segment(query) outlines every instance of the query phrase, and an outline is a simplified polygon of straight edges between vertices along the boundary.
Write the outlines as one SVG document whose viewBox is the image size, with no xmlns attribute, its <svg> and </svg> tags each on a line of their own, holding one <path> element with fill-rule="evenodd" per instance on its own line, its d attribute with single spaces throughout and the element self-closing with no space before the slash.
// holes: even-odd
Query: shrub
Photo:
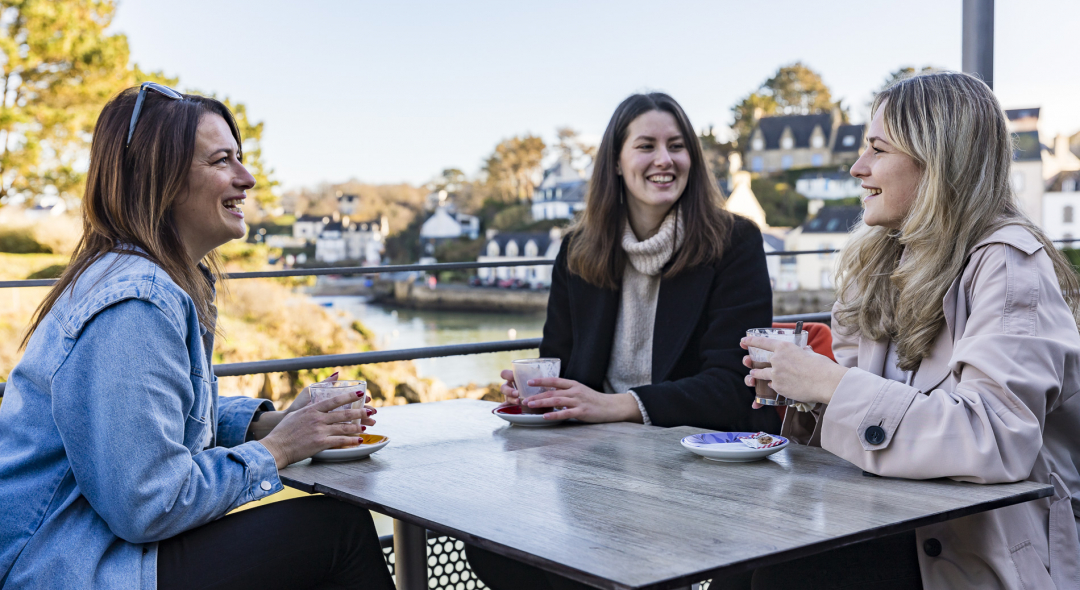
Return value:
<svg viewBox="0 0 1080 590">
<path fill-rule="evenodd" d="M 20 254 L 35 254 L 39 253 L 50 254 L 54 252 L 51 248 L 37 241 L 30 230 L 26 228 L 21 228 L 17 229 L 0 229 L 0 252 Z"/>
<path fill-rule="evenodd" d="M 34 272 L 27 276 L 27 279 L 52 279 L 59 278 L 67 267 L 67 264 L 54 264 Z"/>
</svg>

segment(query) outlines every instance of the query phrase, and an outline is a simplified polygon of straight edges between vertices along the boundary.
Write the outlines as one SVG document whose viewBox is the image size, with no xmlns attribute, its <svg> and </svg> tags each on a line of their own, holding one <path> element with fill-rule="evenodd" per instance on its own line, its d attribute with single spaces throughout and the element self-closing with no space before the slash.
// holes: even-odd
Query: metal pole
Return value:
<svg viewBox="0 0 1080 590">
<path fill-rule="evenodd" d="M 393 524 L 394 534 L 395 574 L 397 590 L 428 590 L 427 533 L 424 528 L 406 523 L 395 518 Z"/>
<path fill-rule="evenodd" d="M 979 76 L 993 90 L 993 71 L 994 23 L 994 0 L 963 0 L 962 17 L 962 68 L 964 72 Z"/>
</svg>

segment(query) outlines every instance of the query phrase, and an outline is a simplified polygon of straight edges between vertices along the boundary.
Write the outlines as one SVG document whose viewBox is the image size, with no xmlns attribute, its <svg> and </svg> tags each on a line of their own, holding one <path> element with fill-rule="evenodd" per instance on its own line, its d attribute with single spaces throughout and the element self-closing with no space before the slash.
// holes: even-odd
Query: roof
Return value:
<svg viewBox="0 0 1080 590">
<path fill-rule="evenodd" d="M 1013 133 L 1014 144 L 1013 157 L 1013 161 L 1034 161 L 1041 160 L 1041 147 L 1037 131 L 1022 131 Z"/>
<path fill-rule="evenodd" d="M 1063 192 L 1063 184 L 1068 180 L 1072 180 L 1072 190 L 1076 192 L 1080 191 L 1080 171 L 1064 171 L 1055 175 L 1046 182 L 1046 192 Z"/>
<path fill-rule="evenodd" d="M 1040 107 L 1032 107 L 1034 108 L 1012 109 L 1005 110 L 1006 117 L 1011 121 L 1031 117 L 1038 119 L 1040 114 Z"/>
<path fill-rule="evenodd" d="M 296 219 L 297 222 L 319 222 L 321 223 L 326 216 L 320 215 L 317 216 L 313 215 L 305 214 Z"/>
<path fill-rule="evenodd" d="M 838 126 L 836 136 L 836 140 L 834 144 L 833 152 L 847 152 L 852 151 L 857 152 L 861 147 L 865 133 L 865 124 L 847 124 Z M 844 145 L 844 141 L 846 137 L 855 137 L 851 145 Z"/>
<path fill-rule="evenodd" d="M 816 216 L 802 225 L 802 233 L 847 233 L 859 223 L 862 215 L 862 208 L 858 206 L 828 206 L 820 209 Z"/>
<path fill-rule="evenodd" d="M 586 195 L 587 185 L 587 181 L 583 180 L 558 183 L 550 183 L 545 187 L 543 183 L 534 192 L 534 202 L 584 202 Z M 549 190 L 553 191 L 559 196 L 548 199 L 544 198 L 544 192 Z"/>
<path fill-rule="evenodd" d="M 572 166 L 571 162 L 566 157 L 561 157 L 553 166 L 545 170 L 543 175 L 543 179 L 537 188 L 540 189 L 553 188 L 561 184 L 583 181 L 582 174 Z"/>
<path fill-rule="evenodd" d="M 785 128 L 790 128 L 793 136 L 795 148 L 809 148 L 811 136 L 815 127 L 820 126 L 824 135 L 826 146 L 829 142 L 832 129 L 832 114 L 827 112 L 822 114 L 776 116 L 760 118 L 757 126 L 761 131 L 764 137 L 766 150 L 780 149 L 780 139 Z"/>
<path fill-rule="evenodd" d="M 525 245 L 531 240 L 535 242 L 540 256 L 544 256 L 552 242 L 550 232 L 513 232 L 511 233 L 501 233 L 497 234 L 490 239 L 486 241 L 484 247 L 486 252 L 487 246 L 493 241 L 497 243 L 499 247 L 500 253 L 504 253 L 508 242 L 512 240 L 518 244 L 519 252 L 523 253 Z"/>
<path fill-rule="evenodd" d="M 460 223 L 447 211 L 445 207 L 440 206 L 435 211 L 421 226 L 420 235 L 421 238 L 455 238 L 462 236 L 462 229 Z"/>
<path fill-rule="evenodd" d="M 784 241 L 782 238 L 766 233 L 762 234 L 764 244 L 766 247 L 767 251 L 782 251 L 785 249 L 784 245 Z"/>
</svg>

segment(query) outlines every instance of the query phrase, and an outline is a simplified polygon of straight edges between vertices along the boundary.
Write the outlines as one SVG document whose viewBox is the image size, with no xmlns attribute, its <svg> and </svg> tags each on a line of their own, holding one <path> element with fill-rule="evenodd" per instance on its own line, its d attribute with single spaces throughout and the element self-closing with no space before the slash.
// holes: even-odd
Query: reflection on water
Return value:
<svg viewBox="0 0 1080 590">
<path fill-rule="evenodd" d="M 514 339 L 536 338 L 542 336 L 544 314 L 521 314 L 458 312 L 394 309 L 367 303 L 360 297 L 312 297 L 313 301 L 332 310 L 344 313 L 343 323 L 348 324 L 355 318 L 376 335 L 376 347 L 387 350 Z M 536 357 L 538 350 L 528 350 L 415 360 L 418 376 L 438 379 L 449 387 L 497 382 L 501 369 L 509 369 L 512 359 Z"/>
</svg>

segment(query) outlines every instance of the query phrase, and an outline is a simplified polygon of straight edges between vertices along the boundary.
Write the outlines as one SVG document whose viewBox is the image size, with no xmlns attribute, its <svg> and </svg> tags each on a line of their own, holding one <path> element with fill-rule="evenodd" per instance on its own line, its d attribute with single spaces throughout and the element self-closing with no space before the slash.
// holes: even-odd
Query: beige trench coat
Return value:
<svg viewBox="0 0 1080 590">
<path fill-rule="evenodd" d="M 818 445 L 864 469 L 883 476 L 921 479 L 945 477 L 979 484 L 1031 480 L 1055 484 L 1054 496 L 916 529 L 923 585 L 929 590 L 964 588 L 1080 590 L 1080 544 L 1076 517 L 1080 514 L 1080 498 L 1071 498 L 1070 491 L 1080 494 L 1080 382 L 1080 333 L 1061 294 L 1051 260 L 1035 237 L 1015 224 L 999 230 L 975 246 L 961 276 L 954 281 L 943 300 L 946 324 L 931 350 L 907 384 L 882 378 L 889 342 L 866 340 L 834 328 L 834 357 L 849 369 L 823 413 L 788 412 L 783 432 L 798 443 Z"/>
</svg>

